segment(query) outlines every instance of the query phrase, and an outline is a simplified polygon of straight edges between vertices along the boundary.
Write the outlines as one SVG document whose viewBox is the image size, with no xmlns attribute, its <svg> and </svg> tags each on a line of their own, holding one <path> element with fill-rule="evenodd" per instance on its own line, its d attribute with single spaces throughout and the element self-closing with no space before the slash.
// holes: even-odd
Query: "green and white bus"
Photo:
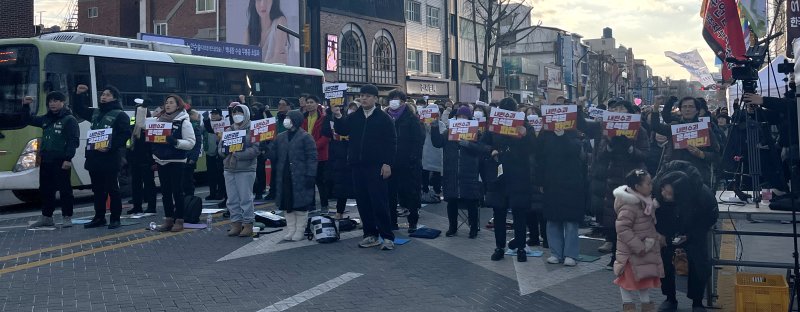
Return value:
<svg viewBox="0 0 800 312">
<path fill-rule="evenodd" d="M 148 97 L 158 106 L 168 94 L 178 94 L 200 112 L 216 108 L 225 108 L 240 95 L 246 95 L 248 103 L 259 102 L 274 108 L 282 97 L 296 103 L 301 93 L 320 94 L 324 76 L 320 70 L 316 69 L 190 55 L 188 47 L 130 39 L 70 32 L 49 34 L 34 38 L 0 40 L 0 190 L 11 190 L 22 201 L 30 202 L 38 199 L 39 176 L 37 158 L 41 129 L 22 124 L 22 114 L 41 115 L 46 113 L 45 95 L 51 91 L 60 91 L 72 96 L 78 84 L 87 84 L 94 93 L 108 85 L 115 85 L 121 92 L 121 102 L 130 115 L 135 106 L 134 99 Z M 72 183 L 75 188 L 86 188 L 91 183 L 88 172 L 84 168 L 85 137 L 90 123 L 79 119 L 81 130 L 81 144 L 73 161 Z M 23 102 L 28 97 L 34 98 L 29 111 L 23 111 Z M 205 171 L 205 160 L 200 159 L 197 171 Z M 95 94 L 92 105 L 96 108 L 98 99 Z"/>
</svg>

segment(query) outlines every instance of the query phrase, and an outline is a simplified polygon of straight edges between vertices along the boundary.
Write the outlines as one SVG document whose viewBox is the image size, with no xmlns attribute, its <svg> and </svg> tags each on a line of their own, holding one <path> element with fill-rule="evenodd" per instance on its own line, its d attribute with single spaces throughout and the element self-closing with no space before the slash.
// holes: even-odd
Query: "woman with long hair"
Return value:
<svg viewBox="0 0 800 312">
<path fill-rule="evenodd" d="M 288 53 L 289 39 L 286 33 L 277 28 L 278 25 L 288 26 L 287 19 L 280 8 L 280 0 L 251 0 L 247 11 L 248 19 L 248 30 L 246 34 L 245 42 L 250 45 L 256 45 L 260 47 L 262 51 L 262 55 L 264 63 L 279 63 L 286 64 L 288 61 Z"/>
<path fill-rule="evenodd" d="M 188 114 L 185 109 L 185 104 L 180 96 L 172 94 L 166 97 L 163 107 L 163 111 L 158 117 L 158 121 L 172 124 L 171 135 L 161 144 L 156 143 L 152 144 L 153 157 L 158 167 L 159 179 L 161 183 L 162 197 L 165 214 L 165 222 L 156 229 L 161 232 L 181 232 L 184 228 L 184 178 L 184 169 L 188 161 L 188 155 L 196 143 L 196 136 Z"/>
</svg>

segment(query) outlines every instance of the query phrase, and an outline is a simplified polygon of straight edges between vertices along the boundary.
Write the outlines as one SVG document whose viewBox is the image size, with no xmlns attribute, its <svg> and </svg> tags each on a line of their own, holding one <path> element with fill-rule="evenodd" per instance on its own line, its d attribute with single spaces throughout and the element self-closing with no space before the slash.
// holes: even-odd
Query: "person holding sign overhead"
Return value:
<svg viewBox="0 0 800 312">
<path fill-rule="evenodd" d="M 249 142 L 250 112 L 248 106 L 233 101 L 230 111 L 231 118 L 233 122 L 230 127 L 231 131 L 223 132 L 222 141 L 218 148 L 218 153 L 224 157 L 223 161 L 225 184 L 227 192 L 227 207 L 230 213 L 231 229 L 227 232 L 227 236 L 252 237 L 253 223 L 255 219 L 252 190 L 256 175 L 257 159 L 260 151 L 257 145 Z"/>
<path fill-rule="evenodd" d="M 469 107 L 463 105 L 457 111 L 455 120 L 450 120 L 446 135 L 440 132 L 438 123 L 431 124 L 431 138 L 433 146 L 443 149 L 444 164 L 443 173 L 443 194 L 447 203 L 447 213 L 449 226 L 445 236 L 450 237 L 456 235 L 458 220 L 458 210 L 463 209 L 468 211 L 469 235 L 470 240 L 476 238 L 479 230 L 479 215 L 478 204 L 483 195 L 482 186 L 479 178 L 481 161 L 489 152 L 489 147 L 479 141 L 482 133 L 478 131 L 478 120 L 472 120 L 473 114 Z"/>
<path fill-rule="evenodd" d="M 490 115 L 489 129 L 480 141 L 491 148 L 489 163 L 485 165 L 491 170 L 484 177 L 487 184 L 486 205 L 493 208 L 495 240 L 496 248 L 490 259 L 497 262 L 504 257 L 506 244 L 506 225 L 507 211 L 511 209 L 514 221 L 514 244 L 508 248 L 516 251 L 517 261 L 522 262 L 527 261 L 527 254 L 525 249 L 526 227 L 526 214 L 530 206 L 530 199 L 529 188 L 531 183 L 530 168 L 530 155 L 534 150 L 535 135 L 533 129 L 524 123 L 524 112 L 517 112 L 518 105 L 513 98 L 503 98 L 499 104 L 499 111 L 496 107 Z M 518 121 L 523 121 L 518 125 L 514 126 Z"/>
<path fill-rule="evenodd" d="M 383 238 L 382 250 L 394 250 L 394 235 L 392 231 L 388 202 L 388 189 L 387 180 L 391 177 L 397 143 L 395 130 L 391 117 L 380 109 L 376 109 L 376 103 L 378 99 L 378 88 L 372 84 L 361 87 L 360 92 L 360 101 L 361 105 L 357 111 L 344 117 L 339 106 L 332 107 L 332 111 L 335 117 L 334 126 L 338 134 L 349 135 L 348 160 L 353 178 L 357 201 L 358 210 L 363 222 L 364 237 L 358 245 L 362 248 L 369 248 L 381 245 L 378 236 Z"/>
<path fill-rule="evenodd" d="M 184 228 L 184 188 L 183 183 L 185 182 L 184 171 L 188 161 L 189 151 L 193 150 L 196 140 L 194 129 L 191 123 L 189 114 L 186 112 L 183 100 L 178 95 L 168 95 L 163 106 L 163 111 L 157 119 L 158 123 L 162 124 L 164 130 L 147 131 L 148 138 L 154 136 L 154 132 L 163 131 L 159 133 L 165 136 L 162 141 L 156 132 L 151 146 L 153 154 L 153 158 L 157 164 L 165 216 L 164 223 L 156 229 L 160 232 L 181 232 Z M 168 135 L 166 129 L 170 130 Z"/>
<path fill-rule="evenodd" d="M 94 196 L 94 205 L 95 215 L 89 223 L 85 224 L 83 228 L 95 228 L 108 224 L 105 218 L 106 202 L 110 199 L 111 216 L 108 225 L 109 230 L 121 227 L 120 218 L 122 205 L 118 178 L 122 165 L 126 143 L 131 136 L 130 119 L 128 115 L 122 111 L 122 106 L 118 99 L 120 95 L 119 90 L 112 86 L 105 87 L 99 98 L 98 108 L 91 108 L 91 100 L 88 86 L 81 84 L 76 87 L 74 111 L 80 118 L 91 121 L 91 131 L 102 131 L 110 134 L 97 142 L 87 144 L 85 168 L 90 174 Z"/>
<path fill-rule="evenodd" d="M 55 195 L 57 191 L 60 195 L 60 200 L 62 208 L 63 227 L 72 227 L 73 204 L 74 198 L 70 178 L 72 170 L 72 159 L 80 143 L 80 129 L 76 119 L 65 105 L 66 96 L 59 92 L 55 91 L 47 94 L 46 101 L 49 111 L 43 116 L 32 117 L 29 113 L 21 115 L 26 124 L 37 127 L 42 128 L 41 147 L 40 155 L 41 159 L 39 174 L 40 184 L 39 188 L 42 198 L 42 215 L 40 219 L 28 227 L 32 228 L 54 226 L 53 215 L 56 200 Z M 23 110 L 29 111 L 31 103 L 23 103 Z"/>
</svg>

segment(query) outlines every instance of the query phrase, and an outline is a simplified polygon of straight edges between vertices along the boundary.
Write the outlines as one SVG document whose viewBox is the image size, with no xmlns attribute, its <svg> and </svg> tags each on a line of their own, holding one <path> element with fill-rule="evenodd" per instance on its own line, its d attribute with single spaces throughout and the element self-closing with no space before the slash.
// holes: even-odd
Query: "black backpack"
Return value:
<svg viewBox="0 0 800 312">
<path fill-rule="evenodd" d="M 200 223 L 200 217 L 202 213 L 202 199 L 196 196 L 191 195 L 187 195 L 184 199 L 184 222 L 187 223 L 196 224 Z"/>
</svg>

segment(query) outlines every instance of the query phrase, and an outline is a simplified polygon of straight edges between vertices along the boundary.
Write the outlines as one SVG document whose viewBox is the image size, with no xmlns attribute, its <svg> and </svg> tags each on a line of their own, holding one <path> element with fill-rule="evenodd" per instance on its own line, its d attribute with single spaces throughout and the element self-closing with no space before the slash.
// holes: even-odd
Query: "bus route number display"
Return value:
<svg viewBox="0 0 800 312">
<path fill-rule="evenodd" d="M 525 120 L 525 114 L 522 112 L 511 111 L 493 107 L 490 112 L 489 121 L 489 131 L 494 133 L 516 137 L 522 137 L 522 135 L 517 128 L 524 126 Z"/>
<path fill-rule="evenodd" d="M 565 130 L 572 130 L 576 128 L 577 114 L 577 105 L 542 105 L 541 109 L 543 113 L 544 120 L 543 125 L 543 129 L 548 131 Z"/>
<path fill-rule="evenodd" d="M 710 130 L 707 122 L 697 122 L 693 123 L 690 123 L 674 125 L 671 126 L 672 140 L 675 149 L 685 149 L 690 146 L 699 147 L 707 147 L 711 145 L 710 140 Z"/>
</svg>

